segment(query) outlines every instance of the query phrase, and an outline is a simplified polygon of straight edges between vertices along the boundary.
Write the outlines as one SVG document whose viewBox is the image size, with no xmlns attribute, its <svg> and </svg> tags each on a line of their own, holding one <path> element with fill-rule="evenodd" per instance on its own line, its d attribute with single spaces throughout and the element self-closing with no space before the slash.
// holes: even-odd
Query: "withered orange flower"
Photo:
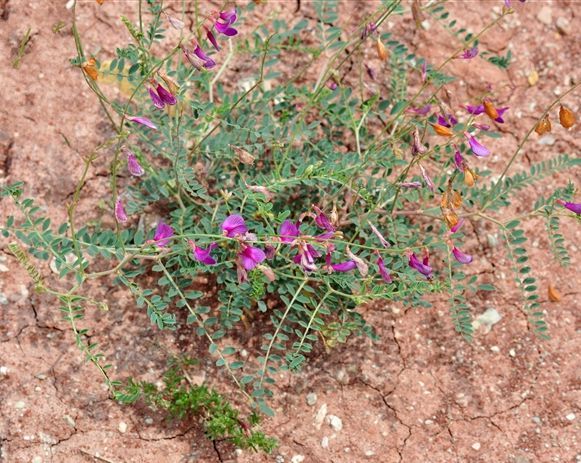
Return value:
<svg viewBox="0 0 581 463">
<path fill-rule="evenodd" d="M 431 123 L 431 125 L 436 133 L 441 136 L 450 137 L 454 135 L 454 133 L 451 128 L 444 126 L 439 124 Z"/>
<path fill-rule="evenodd" d="M 387 50 L 385 46 L 379 37 L 378 36 L 376 43 L 376 47 L 378 56 L 381 61 L 386 61 L 388 58 L 388 54 Z"/>
<path fill-rule="evenodd" d="M 465 185 L 469 187 L 473 187 L 478 177 L 478 175 L 473 171 L 470 168 L 466 167 L 464 171 L 464 181 Z"/>
<path fill-rule="evenodd" d="M 459 220 L 458 216 L 453 210 L 445 208 L 442 208 L 442 212 L 443 218 L 445 222 L 449 229 L 451 229 L 456 226 L 459 222 Z"/>
<path fill-rule="evenodd" d="M 83 71 L 93 80 L 96 81 L 98 78 L 98 72 L 96 66 L 96 62 L 95 58 L 91 57 L 87 62 L 85 62 L 82 66 Z"/>
<path fill-rule="evenodd" d="M 560 302 L 562 298 L 562 297 L 558 290 L 551 284 L 549 284 L 548 289 L 548 297 L 551 302 Z"/>
<path fill-rule="evenodd" d="M 568 108 L 562 105 L 560 107 L 559 115 L 559 119 L 561 124 L 564 128 L 568 129 L 574 125 L 576 121 L 576 118 L 574 113 Z"/>
<path fill-rule="evenodd" d="M 537 124 L 535 128 L 535 132 L 540 135 L 542 135 L 546 133 L 551 132 L 552 128 L 550 120 L 548 115 L 545 115 Z"/>
<path fill-rule="evenodd" d="M 441 208 L 449 208 L 456 209 L 462 205 L 462 198 L 461 194 L 457 191 L 452 190 L 448 190 L 443 193 L 441 200 Z"/>
<path fill-rule="evenodd" d="M 495 120 L 499 118 L 499 114 L 497 110 L 493 104 L 488 100 L 484 99 L 486 100 L 483 100 L 483 104 L 485 113 L 493 120 Z"/>
</svg>

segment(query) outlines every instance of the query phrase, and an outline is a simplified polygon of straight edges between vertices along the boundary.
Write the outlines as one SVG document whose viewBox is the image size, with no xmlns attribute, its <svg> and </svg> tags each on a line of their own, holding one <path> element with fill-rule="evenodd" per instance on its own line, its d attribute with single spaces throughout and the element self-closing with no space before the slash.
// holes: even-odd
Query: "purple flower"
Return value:
<svg viewBox="0 0 581 463">
<path fill-rule="evenodd" d="M 496 122 L 500 123 L 504 123 L 503 115 L 509 108 L 510 107 L 505 107 L 503 108 L 496 108 L 498 115 L 498 117 L 494 119 Z"/>
<path fill-rule="evenodd" d="M 487 157 L 491 152 L 484 146 L 479 143 L 475 137 L 466 132 L 465 135 L 468 140 L 471 150 L 475 156 L 480 157 Z"/>
<path fill-rule="evenodd" d="M 348 272 L 353 270 L 357 268 L 357 266 L 355 262 L 351 260 L 350 260 L 335 264 L 331 264 L 331 269 L 336 272 Z"/>
<path fill-rule="evenodd" d="M 177 103 L 177 99 L 175 97 L 171 92 L 167 90 L 160 84 L 158 84 L 156 89 L 157 93 L 162 101 L 164 103 L 170 105 L 174 105 Z"/>
<path fill-rule="evenodd" d="M 244 245 L 242 250 L 239 254 L 239 258 L 243 268 L 246 270 L 250 270 L 254 269 L 257 265 L 266 259 L 265 253 L 260 249 L 255 247 L 249 246 Z"/>
<path fill-rule="evenodd" d="M 152 129 L 157 130 L 157 128 L 152 121 L 145 117 L 139 116 L 137 117 L 128 117 L 127 119 L 130 121 L 143 125 Z"/>
<path fill-rule="evenodd" d="M 224 234 L 229 237 L 235 237 L 242 234 L 247 233 L 248 229 L 243 218 L 239 215 L 229 215 L 220 226 Z"/>
<path fill-rule="evenodd" d="M 293 259 L 295 263 L 300 265 L 304 270 L 309 271 L 313 271 L 317 269 L 315 262 L 316 258 L 320 257 L 320 253 L 310 244 L 300 243 L 298 253 Z"/>
<path fill-rule="evenodd" d="M 131 175 L 138 177 L 144 175 L 145 171 L 138 161 L 134 153 L 125 147 L 123 150 L 127 157 L 127 164 L 128 170 Z"/>
<path fill-rule="evenodd" d="M 470 255 L 463 253 L 461 250 L 454 246 L 452 250 L 453 255 L 454 257 L 459 263 L 464 264 L 469 264 L 473 261 L 473 257 Z"/>
<path fill-rule="evenodd" d="M 153 239 L 155 245 L 159 247 L 163 247 L 167 245 L 170 240 L 170 238 L 174 235 L 174 231 L 172 227 L 162 221 L 160 221 L 156 228 Z"/>
<path fill-rule="evenodd" d="M 369 225 L 372 231 L 378 238 L 380 242 L 385 248 L 389 248 L 391 246 L 390 244 L 379 231 L 370 221 Z"/>
<path fill-rule="evenodd" d="M 424 116 L 428 114 L 431 110 L 431 106 L 432 105 L 428 104 L 422 107 L 412 107 L 407 109 L 406 112 Z"/>
<path fill-rule="evenodd" d="M 120 198 L 117 198 L 116 202 L 115 200 L 115 204 L 114 211 L 116 220 L 120 223 L 124 223 L 127 222 L 128 218 L 125 211 L 123 204 Z"/>
<path fill-rule="evenodd" d="M 463 53 L 458 58 L 468 60 L 472 59 L 478 55 L 478 48 L 475 46 L 471 48 L 463 51 Z"/>
<path fill-rule="evenodd" d="M 577 203 L 569 202 L 562 200 L 558 199 L 557 202 L 558 203 L 564 207 L 578 215 L 581 214 L 581 203 Z"/>
<path fill-rule="evenodd" d="M 285 220 L 281 225 L 279 229 L 280 240 L 284 243 L 290 244 L 299 236 L 300 232 L 299 228 L 301 224 L 294 224 L 289 220 Z"/>
<path fill-rule="evenodd" d="M 450 229 L 450 233 L 453 234 L 459 231 L 459 229 L 463 226 L 464 222 L 465 222 L 463 218 L 462 218 Z"/>
<path fill-rule="evenodd" d="M 486 131 L 490 130 L 490 126 L 486 124 L 475 123 L 474 126 L 476 128 L 482 131 Z M 500 119 L 500 118 L 501 117 L 497 118 Z"/>
<path fill-rule="evenodd" d="M 371 22 L 372 23 L 368 23 L 364 28 L 361 34 L 361 39 L 364 39 L 370 35 L 376 30 L 377 30 L 377 27 L 375 23 Z"/>
<path fill-rule="evenodd" d="M 203 66 L 207 69 L 213 68 L 216 64 L 216 62 L 211 58 L 201 49 L 199 45 L 196 45 L 196 46 L 193 53 L 201 60 L 203 61 Z"/>
<path fill-rule="evenodd" d="M 511 6 L 511 0 L 504 0 L 504 2 L 507 8 L 510 8 Z M 522 3 L 523 3 L 527 0 L 518 0 Z"/>
<path fill-rule="evenodd" d="M 230 25 L 236 22 L 237 20 L 237 13 L 236 8 L 232 8 L 231 10 L 223 11 L 219 12 L 219 16 L 221 20 L 225 21 L 226 24 Z"/>
<path fill-rule="evenodd" d="M 377 263 L 379 272 L 382 278 L 386 283 L 390 283 L 393 281 L 391 276 L 389 272 L 386 268 L 383 260 L 381 256 L 378 255 Z"/>
<path fill-rule="evenodd" d="M 329 219 L 324 213 L 318 206 L 313 206 L 313 208 L 317 214 L 316 214 L 315 218 L 315 222 L 319 227 L 328 231 L 329 232 L 335 232 L 335 228 L 331 223 Z"/>
<path fill-rule="evenodd" d="M 227 36 L 234 36 L 238 33 L 236 29 L 230 26 L 235 23 L 237 19 L 236 9 L 234 7 L 232 10 L 224 11 L 220 12 L 219 17 L 220 18 L 215 21 L 214 26 L 218 32 Z"/>
<path fill-rule="evenodd" d="M 426 185 L 432 192 L 435 190 L 435 186 L 429 175 L 423 166 L 424 165 L 419 164 L 421 174 Z"/>
<path fill-rule="evenodd" d="M 432 267 L 429 266 L 429 260 L 428 256 L 424 257 L 423 261 L 419 260 L 415 253 L 411 253 L 409 256 L 409 266 L 413 268 L 423 275 L 428 279 L 432 279 Z"/>
<path fill-rule="evenodd" d="M 189 240 L 190 247 L 191 247 L 193 252 L 193 256 L 195 260 L 206 265 L 216 265 L 216 260 L 211 256 L 211 252 L 217 247 L 217 243 L 213 242 L 205 249 L 199 247 L 195 245 L 193 241 Z"/>
<path fill-rule="evenodd" d="M 483 113 L 484 113 L 485 109 L 484 110 L 484 105 L 480 104 L 482 105 L 466 105 L 464 106 L 465 108 L 470 114 L 475 115 L 479 115 Z"/>
<path fill-rule="evenodd" d="M 165 105 L 164 101 L 163 101 L 155 90 L 151 87 L 149 87 L 148 90 L 151 100 L 154 106 L 159 109 L 163 109 Z"/>
<path fill-rule="evenodd" d="M 455 166 L 460 172 L 464 172 L 466 166 L 465 165 L 465 161 L 459 150 L 458 151 L 457 147 L 454 155 L 454 162 Z"/>
<path fill-rule="evenodd" d="M 220 47 L 213 33 L 210 29 L 206 28 L 205 29 L 207 38 L 217 51 L 220 51 Z"/>
<path fill-rule="evenodd" d="M 327 85 L 330 89 L 334 91 L 335 90 L 338 88 L 338 84 L 335 81 L 331 80 L 327 83 Z"/>
<path fill-rule="evenodd" d="M 437 122 L 440 125 L 445 127 L 450 128 L 454 126 L 458 123 L 458 120 L 451 114 L 441 114 L 443 115 L 438 115 Z"/>
</svg>

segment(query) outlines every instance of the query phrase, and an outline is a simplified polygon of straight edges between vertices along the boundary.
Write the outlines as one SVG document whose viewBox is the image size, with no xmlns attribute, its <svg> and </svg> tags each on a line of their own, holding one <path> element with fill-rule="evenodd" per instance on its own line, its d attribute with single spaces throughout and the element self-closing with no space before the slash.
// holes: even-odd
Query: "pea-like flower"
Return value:
<svg viewBox="0 0 581 463">
<path fill-rule="evenodd" d="M 573 212 L 578 215 L 581 214 L 581 203 L 575 203 L 562 200 L 557 200 L 557 204 L 558 203 L 567 209 Z"/>
<path fill-rule="evenodd" d="M 465 131 L 465 135 L 469 143 L 472 152 L 475 156 L 480 157 L 487 157 L 492 153 L 486 147 L 479 143 L 477 139 L 472 135 Z"/>
<path fill-rule="evenodd" d="M 138 161 L 136 156 L 133 152 L 126 148 L 123 149 L 123 150 L 127 157 L 127 168 L 131 175 L 138 177 L 144 175 L 145 171 Z"/>
<path fill-rule="evenodd" d="M 357 268 L 357 266 L 355 262 L 351 260 L 350 260 L 339 263 L 333 264 L 330 265 L 331 270 L 336 272 L 345 273 L 353 270 Z"/>
<path fill-rule="evenodd" d="M 438 124 L 445 127 L 450 128 L 456 125 L 458 122 L 457 118 L 452 114 L 439 114 L 437 118 Z"/>
<path fill-rule="evenodd" d="M 465 50 L 461 53 L 459 57 L 460 59 L 469 60 L 474 58 L 478 55 L 479 51 L 477 47 L 475 46 L 473 47 Z"/>
<path fill-rule="evenodd" d="M 216 259 L 211 255 L 212 251 L 218 246 L 215 242 L 210 243 L 206 249 L 199 247 L 190 239 L 188 242 L 193 252 L 193 256 L 195 260 L 206 265 L 216 265 Z"/>
<path fill-rule="evenodd" d="M 237 13 L 235 8 L 227 11 L 223 11 L 219 13 L 219 18 L 215 21 L 214 26 L 218 32 L 229 37 L 237 35 L 237 30 L 231 26 L 237 21 Z"/>
<path fill-rule="evenodd" d="M 431 110 L 431 106 L 432 105 L 428 104 L 422 107 L 411 107 L 406 110 L 406 112 L 414 114 L 423 116 L 427 115 L 430 111 Z"/>
<path fill-rule="evenodd" d="M 419 166 L 421 173 L 423 179 L 426 184 L 426 185 L 432 192 L 435 191 L 435 185 L 429 175 L 425 168 L 424 168 L 422 164 L 419 164 Z"/>
<path fill-rule="evenodd" d="M 433 276 L 433 270 L 429 263 L 429 256 L 426 254 L 422 261 L 413 252 L 409 254 L 409 266 L 413 268 L 428 279 L 431 279 Z"/>
<path fill-rule="evenodd" d="M 242 235 L 248 232 L 248 227 L 246 226 L 244 218 L 239 215 L 235 214 L 229 216 L 225 219 L 221 225 L 221 228 L 225 236 L 230 237 L 230 238 Z"/>
<path fill-rule="evenodd" d="M 141 116 L 135 116 L 133 117 L 128 117 L 127 120 L 134 122 L 152 129 L 157 130 L 157 128 L 155 124 L 149 119 L 145 117 Z"/>
<path fill-rule="evenodd" d="M 461 250 L 454 246 L 452 250 L 452 253 L 454 257 L 459 263 L 464 264 L 469 264 L 473 261 L 473 257 L 461 251 Z"/>
<path fill-rule="evenodd" d="M 125 211 L 124 206 L 121 199 L 117 198 L 115 202 L 115 204 L 114 211 L 116 220 L 120 223 L 124 223 L 127 222 L 128 218 Z"/>
<path fill-rule="evenodd" d="M 238 255 L 240 263 L 245 270 L 251 270 L 266 259 L 264 251 L 259 248 L 243 244 L 241 250 Z"/>
<path fill-rule="evenodd" d="M 193 52 L 195 56 L 199 58 L 203 63 L 203 67 L 207 69 L 210 69 L 216 66 L 216 62 L 203 51 L 199 45 L 196 45 Z"/>
<path fill-rule="evenodd" d="M 216 50 L 216 51 L 220 51 L 220 47 L 215 36 L 212 31 L 212 30 L 204 26 L 204 27 L 206 31 L 206 36 L 209 42 L 213 45 Z"/>
<path fill-rule="evenodd" d="M 466 167 L 466 163 L 460 151 L 457 147 L 455 147 L 454 162 L 456 169 L 463 173 Z"/>
<path fill-rule="evenodd" d="M 378 254 L 377 262 L 378 268 L 379 273 L 385 283 L 392 283 L 393 280 L 389 272 L 385 266 L 385 264 L 381 256 Z"/>
<path fill-rule="evenodd" d="M 162 221 L 160 221 L 157 226 L 154 235 L 152 242 L 157 246 L 161 248 L 167 245 L 174 234 L 174 231 L 172 227 Z"/>
<path fill-rule="evenodd" d="M 370 222 L 369 221 L 369 225 L 373 233 L 376 235 L 383 247 L 388 248 L 392 245 L 388 242 L 377 228 Z"/>
</svg>

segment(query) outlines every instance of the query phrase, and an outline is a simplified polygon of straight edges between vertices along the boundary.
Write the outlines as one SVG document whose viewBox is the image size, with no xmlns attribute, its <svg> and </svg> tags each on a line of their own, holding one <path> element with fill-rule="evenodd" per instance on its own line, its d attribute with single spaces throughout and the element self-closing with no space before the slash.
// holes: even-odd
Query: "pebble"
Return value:
<svg viewBox="0 0 581 463">
<path fill-rule="evenodd" d="M 8 374 L 8 368 L 5 366 L 0 366 L 0 375 L 5 376 L 9 375 Z"/>
<path fill-rule="evenodd" d="M 42 457 L 38 456 L 34 456 L 31 461 L 33 463 L 42 463 Z"/>
<path fill-rule="evenodd" d="M 552 135 L 545 135 L 538 139 L 538 143 L 541 145 L 550 146 L 554 145 L 556 141 L 556 138 Z"/>
<path fill-rule="evenodd" d="M 532 419 L 532 420 L 534 423 L 539 425 L 543 423 L 542 422 L 541 418 L 537 416 L 533 416 Z"/>
<path fill-rule="evenodd" d="M 509 355 L 514 358 L 516 356 L 516 352 L 515 349 L 510 349 L 509 351 Z"/>
<path fill-rule="evenodd" d="M 371 450 L 368 450 L 364 452 L 365 456 L 370 457 L 375 455 L 375 452 Z"/>
<path fill-rule="evenodd" d="M 74 419 L 69 415 L 64 415 L 63 418 L 66 423 L 73 428 L 76 428 L 76 423 Z"/>
<path fill-rule="evenodd" d="M 570 22 L 564 17 L 558 17 L 556 21 L 556 27 L 559 33 L 563 35 L 568 35 L 571 33 L 571 29 Z"/>
<path fill-rule="evenodd" d="M 23 409 L 27 406 L 26 405 L 24 401 L 17 401 L 15 404 L 15 408 L 18 409 Z"/>
<path fill-rule="evenodd" d="M 296 454 L 298 455 L 294 455 L 291 459 L 291 463 L 301 463 L 305 460 L 305 456 L 304 455 Z"/>
<path fill-rule="evenodd" d="M 118 426 L 118 429 L 120 433 L 125 433 L 127 431 L 128 427 L 127 423 L 123 422 L 120 422 Z"/>
<path fill-rule="evenodd" d="M 3 264 L 0 264 L 0 272 L 8 272 L 9 270 L 9 268 Z"/>
<path fill-rule="evenodd" d="M 308 393 L 306 397 L 306 401 L 307 405 L 312 406 L 313 406 L 316 404 L 317 400 L 317 394 L 315 393 Z"/>
<path fill-rule="evenodd" d="M 573 421 L 576 417 L 577 416 L 573 413 L 568 413 L 570 414 L 566 415 L 566 419 L 570 421 Z"/>
<path fill-rule="evenodd" d="M 490 349 L 492 352 L 498 353 L 500 352 L 500 348 L 498 346 L 494 346 L 490 347 Z"/>
<path fill-rule="evenodd" d="M 277 455 L 275 458 L 275 463 L 284 463 L 285 459 L 284 460 L 284 456 L 280 455 Z"/>
<path fill-rule="evenodd" d="M 552 11 L 551 7 L 547 6 L 543 6 L 540 10 L 537 15 L 537 19 L 542 23 L 546 25 L 550 25 L 552 22 Z"/>
<path fill-rule="evenodd" d="M 341 431 L 343 427 L 342 419 L 338 417 L 333 415 L 329 415 L 327 418 L 327 421 L 333 430 L 337 432 Z"/>
<path fill-rule="evenodd" d="M 321 441 L 321 447 L 325 449 L 329 448 L 329 438 L 330 437 L 324 436 Z"/>
<path fill-rule="evenodd" d="M 9 301 L 7 297 L 4 293 L 0 293 L 0 304 L 5 305 L 6 305 L 10 302 Z"/>
<path fill-rule="evenodd" d="M 326 403 L 322 404 L 317 413 L 315 416 L 314 420 L 315 428 L 320 429 L 325 418 L 326 417 L 328 408 Z"/>
<path fill-rule="evenodd" d="M 149 425 L 153 424 L 153 419 L 149 417 L 144 420 L 145 424 Z"/>
<path fill-rule="evenodd" d="M 476 318 L 473 323 L 473 329 L 476 330 L 482 326 L 484 330 L 484 334 L 490 332 L 492 326 L 499 322 L 502 317 L 496 309 L 492 308 L 488 308 L 487 310 Z"/>
<path fill-rule="evenodd" d="M 478 442 L 474 442 L 476 443 L 473 443 L 471 447 L 475 450 L 477 451 L 480 450 L 481 446 L 482 445 Z"/>
</svg>

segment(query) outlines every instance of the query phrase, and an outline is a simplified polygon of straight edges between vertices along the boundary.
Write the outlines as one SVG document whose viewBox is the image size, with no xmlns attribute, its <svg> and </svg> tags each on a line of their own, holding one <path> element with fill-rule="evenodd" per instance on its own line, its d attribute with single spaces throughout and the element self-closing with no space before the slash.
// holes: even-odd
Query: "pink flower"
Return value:
<svg viewBox="0 0 581 463">
<path fill-rule="evenodd" d="M 206 31 L 206 36 L 209 41 L 214 47 L 217 50 L 215 51 L 220 51 L 220 47 L 212 31 L 209 29 L 205 27 L 204 27 Z"/>
<path fill-rule="evenodd" d="M 485 146 L 481 145 L 475 137 L 471 135 L 467 132 L 465 132 L 465 135 L 468 140 L 471 150 L 475 156 L 480 157 L 487 157 L 491 153 Z"/>
<path fill-rule="evenodd" d="M 173 228 L 162 221 L 160 221 L 157 226 L 154 235 L 153 239 L 153 243 L 160 248 L 166 246 L 174 234 Z"/>
<path fill-rule="evenodd" d="M 236 29 L 231 26 L 236 22 L 237 18 L 236 8 L 232 9 L 227 11 L 223 11 L 219 13 L 219 18 L 215 21 L 214 26 L 218 32 L 224 35 L 229 36 L 234 36 L 238 33 Z"/>
<path fill-rule="evenodd" d="M 435 186 L 429 175 L 423 166 L 424 165 L 419 164 L 420 169 L 422 177 L 423 178 L 426 185 L 432 192 L 435 190 Z"/>
<path fill-rule="evenodd" d="M 423 275 L 428 279 L 432 279 L 432 268 L 429 264 L 429 257 L 426 255 L 422 261 L 420 261 L 413 251 L 409 256 L 409 266 L 413 268 Z"/>
<path fill-rule="evenodd" d="M 463 218 L 462 218 L 450 229 L 450 233 L 453 234 L 459 231 L 459 229 L 463 226 L 464 222 L 465 222 Z"/>
<path fill-rule="evenodd" d="M 428 114 L 431 110 L 431 106 L 432 105 L 428 104 L 422 107 L 411 107 L 406 110 L 406 112 L 424 116 Z"/>
<path fill-rule="evenodd" d="M 558 203 L 564 207 L 578 215 L 581 214 L 581 203 L 577 203 L 569 202 L 562 200 L 558 199 L 557 202 Z"/>
<path fill-rule="evenodd" d="M 178 102 L 176 98 L 170 91 L 165 89 L 161 84 L 158 84 L 156 89 L 157 93 L 162 101 L 164 103 L 168 105 L 174 105 Z"/>
<path fill-rule="evenodd" d="M 120 198 L 117 198 L 115 204 L 114 211 L 116 220 L 120 223 L 124 223 L 127 222 L 128 218 L 125 211 L 123 204 Z"/>
<path fill-rule="evenodd" d="M 456 148 L 454 156 L 454 162 L 455 166 L 460 172 L 464 172 L 466 166 L 465 165 L 465 161 L 459 150 Z"/>
<path fill-rule="evenodd" d="M 314 211 L 315 210 L 316 214 L 315 218 L 315 222 L 319 227 L 328 231 L 329 232 L 333 232 L 335 231 L 335 227 L 334 227 L 329 219 L 321 209 L 317 206 L 313 206 Z"/>
<path fill-rule="evenodd" d="M 452 253 L 454 257 L 459 263 L 464 264 L 469 264 L 473 261 L 473 257 L 470 255 L 463 253 L 461 250 L 454 246 L 452 250 Z"/>
<path fill-rule="evenodd" d="M 157 130 L 157 128 L 153 122 L 147 118 L 142 116 L 139 116 L 135 117 L 128 117 L 127 120 L 143 125 L 152 129 Z"/>
<path fill-rule="evenodd" d="M 472 59 L 478 55 L 478 48 L 475 46 L 471 48 L 463 51 L 463 53 L 458 58 L 468 60 Z"/>
<path fill-rule="evenodd" d="M 159 109 L 163 109 L 165 105 L 165 104 L 161 98 L 155 90 L 151 87 L 149 87 L 148 90 L 150 97 L 151 100 L 154 106 Z"/>
<path fill-rule="evenodd" d="M 378 255 L 377 263 L 379 272 L 381 276 L 385 283 L 390 283 L 393 281 L 391 276 L 389 272 L 386 268 L 383 260 L 381 256 Z"/>
<path fill-rule="evenodd" d="M 229 237 L 235 237 L 239 235 L 245 234 L 248 230 L 244 220 L 240 215 L 229 215 L 220 226 L 224 234 Z"/>
<path fill-rule="evenodd" d="M 203 67 L 207 69 L 209 69 L 213 68 L 216 64 L 216 62 L 211 58 L 203 51 L 199 45 L 196 45 L 196 46 L 193 52 L 203 63 Z"/>
<path fill-rule="evenodd" d="M 244 245 L 243 244 L 243 248 L 239 255 L 240 262 L 245 270 L 250 270 L 254 269 L 257 265 L 266 259 L 265 253 L 260 248 Z"/>
<path fill-rule="evenodd" d="M 193 241 L 189 240 L 190 247 L 191 247 L 193 252 L 193 256 L 195 260 L 206 265 L 215 265 L 216 261 L 214 257 L 211 256 L 211 252 L 217 247 L 217 243 L 213 242 L 205 249 L 198 247 Z"/>
<path fill-rule="evenodd" d="M 288 244 L 292 243 L 300 234 L 300 223 L 294 224 L 289 220 L 285 220 L 281 225 L 279 229 L 279 233 L 281 241 Z"/>
<path fill-rule="evenodd" d="M 352 260 L 348 260 L 340 263 L 335 264 L 331 264 L 331 269 L 336 272 L 341 272 L 343 273 L 351 271 L 357 268 L 357 264 L 353 261 Z"/>
<path fill-rule="evenodd" d="M 138 177 L 144 175 L 145 172 L 143 168 L 139 163 L 134 153 L 125 147 L 123 150 L 127 157 L 127 164 L 128 170 L 131 175 Z"/>
</svg>

